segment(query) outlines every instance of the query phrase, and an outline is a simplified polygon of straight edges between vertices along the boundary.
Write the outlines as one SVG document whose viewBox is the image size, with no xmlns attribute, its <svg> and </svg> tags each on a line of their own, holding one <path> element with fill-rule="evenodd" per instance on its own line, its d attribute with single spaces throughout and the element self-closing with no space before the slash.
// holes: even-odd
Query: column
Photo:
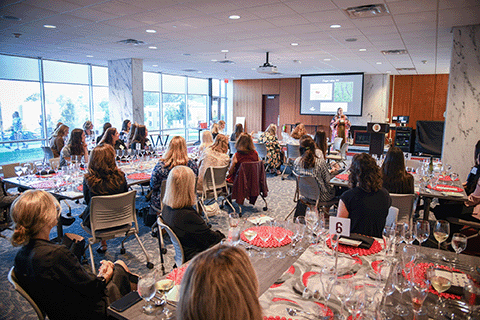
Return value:
<svg viewBox="0 0 480 320">
<path fill-rule="evenodd" d="M 452 165 L 454 171 L 458 173 L 461 180 L 465 181 L 469 171 L 474 163 L 474 147 L 477 141 L 480 140 L 480 96 L 480 25 L 453 27 L 453 45 L 449 79 L 445 126 L 442 153 L 442 158 L 444 162 Z"/>
<path fill-rule="evenodd" d="M 133 122 L 137 122 L 144 125 L 143 98 L 143 59 L 130 59 L 112 60 L 108 61 L 109 93 L 109 103 L 110 117 L 112 125 L 120 131 L 123 119 L 129 119 Z"/>
</svg>

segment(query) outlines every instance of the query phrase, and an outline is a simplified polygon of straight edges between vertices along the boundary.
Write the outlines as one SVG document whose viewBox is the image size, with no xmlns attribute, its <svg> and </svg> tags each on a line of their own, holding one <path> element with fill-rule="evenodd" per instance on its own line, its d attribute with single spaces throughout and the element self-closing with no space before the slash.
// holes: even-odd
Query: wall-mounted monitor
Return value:
<svg viewBox="0 0 480 320">
<path fill-rule="evenodd" d="M 364 73 L 343 73 L 341 74 L 327 74 L 301 75 L 301 104 L 300 113 L 306 115 L 335 115 L 338 108 L 342 108 L 345 114 L 349 116 L 361 116 L 363 105 L 363 93 Z"/>
</svg>

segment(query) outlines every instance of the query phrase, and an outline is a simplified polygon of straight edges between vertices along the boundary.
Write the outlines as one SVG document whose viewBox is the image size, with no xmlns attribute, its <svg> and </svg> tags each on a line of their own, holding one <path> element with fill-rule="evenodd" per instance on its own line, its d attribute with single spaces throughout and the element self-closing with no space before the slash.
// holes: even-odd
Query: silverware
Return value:
<svg viewBox="0 0 480 320">
<path fill-rule="evenodd" d="M 286 308 L 287 313 L 291 316 L 295 316 L 299 315 L 308 319 L 311 319 L 305 315 L 312 316 L 316 319 L 318 318 L 318 317 L 309 312 L 303 311 L 298 309 L 290 308 Z"/>
</svg>

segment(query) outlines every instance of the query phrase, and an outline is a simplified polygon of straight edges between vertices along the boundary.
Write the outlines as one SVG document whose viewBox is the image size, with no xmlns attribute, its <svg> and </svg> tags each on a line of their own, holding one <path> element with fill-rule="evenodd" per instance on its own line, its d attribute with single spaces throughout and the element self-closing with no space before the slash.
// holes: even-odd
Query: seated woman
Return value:
<svg viewBox="0 0 480 320">
<path fill-rule="evenodd" d="M 274 124 L 270 124 L 265 132 L 260 135 L 258 142 L 260 143 L 264 143 L 267 149 L 266 164 L 270 168 L 270 172 L 279 175 L 282 173 L 279 170 L 282 163 L 282 155 L 283 155 L 277 136 L 276 137 L 277 131 L 277 126 Z"/>
<path fill-rule="evenodd" d="M 105 143 L 111 145 L 116 150 L 125 150 L 126 148 L 125 144 L 124 144 L 123 140 L 121 140 L 118 132 L 116 128 L 112 127 L 108 129 L 107 130 L 99 144 Z"/>
<path fill-rule="evenodd" d="M 381 238 L 387 215 L 392 202 L 388 191 L 382 187 L 382 181 L 380 169 L 377 165 L 375 160 L 369 154 L 363 153 L 354 155 L 350 169 L 349 182 L 353 188 L 342 194 L 339 204 L 337 216 L 351 219 L 351 225 L 350 232 Z"/>
<path fill-rule="evenodd" d="M 323 131 L 317 131 L 315 134 L 314 138 L 315 146 L 315 155 L 319 158 L 327 159 L 326 158 L 326 156 L 328 147 L 327 140 L 327 136 L 325 132 Z"/>
<path fill-rule="evenodd" d="M 221 241 L 225 236 L 219 231 L 214 231 L 207 225 L 205 221 L 197 212 L 193 206 L 196 204 L 195 179 L 195 174 L 191 168 L 181 165 L 173 167 L 168 175 L 165 193 L 163 200 L 164 205 L 162 213 L 162 217 L 165 223 L 172 229 L 179 239 L 184 251 L 185 261 L 187 261 L 200 252 Z"/>
<path fill-rule="evenodd" d="M 150 147 L 151 143 L 148 138 L 148 131 L 145 125 L 138 125 L 135 131 L 135 135 L 133 140 L 131 143 L 130 148 L 132 149 L 143 150 Z"/>
<path fill-rule="evenodd" d="M 404 155 L 401 149 L 395 146 L 391 146 L 387 153 L 381 169 L 382 173 L 383 186 L 389 193 L 402 194 L 414 194 L 414 178 L 411 174 L 406 171 L 405 166 L 405 162 Z"/>
<path fill-rule="evenodd" d="M 224 130 L 225 132 L 226 122 L 223 120 L 219 120 L 221 121 L 218 121 L 219 130 L 219 134 L 225 134 Z"/>
<path fill-rule="evenodd" d="M 88 164 L 88 170 L 84 177 L 83 184 L 83 194 L 87 206 L 84 211 L 79 217 L 83 220 L 83 224 L 87 226 L 90 224 L 90 204 L 92 196 L 120 194 L 129 191 L 124 173 L 119 169 L 117 168 L 115 160 L 115 152 L 112 146 L 108 144 L 100 144 L 91 151 L 90 160 Z M 96 251 L 100 253 L 105 253 L 107 249 L 106 241 L 102 241 L 101 245 Z"/>
<path fill-rule="evenodd" d="M 231 134 L 230 139 L 230 141 L 236 141 L 240 135 L 242 132 L 243 134 L 243 125 L 241 123 L 237 123 L 235 127 L 235 131 Z"/>
<path fill-rule="evenodd" d="M 262 320 L 262 310 L 258 298 L 258 281 L 251 263 L 245 251 L 237 247 L 222 245 L 217 245 L 195 257 L 189 265 L 183 277 L 176 314 L 176 320 L 229 320 L 233 319 L 252 320 Z"/>
<path fill-rule="evenodd" d="M 63 124 L 60 124 L 55 131 L 52 136 L 50 143 L 50 147 L 52 151 L 55 158 L 60 157 L 60 153 L 65 144 L 65 140 L 69 133 L 69 127 Z"/>
<path fill-rule="evenodd" d="M 211 127 L 211 131 L 210 129 L 213 139 L 215 139 L 217 135 L 218 135 L 220 131 L 220 127 L 219 124 L 215 123 L 213 123 Z"/>
<path fill-rule="evenodd" d="M 51 320 L 72 319 L 107 319 L 107 306 L 131 291 L 131 284 L 129 280 L 133 277 L 123 261 L 112 262 L 103 260 L 97 275 L 92 274 L 81 265 L 77 257 L 63 245 L 55 244 L 49 241 L 50 230 L 56 226 L 61 210 L 59 203 L 51 194 L 42 190 L 28 190 L 15 200 L 12 207 L 11 215 L 15 224 L 15 228 L 11 241 L 14 246 L 22 246 L 15 258 L 15 266 L 14 270 L 20 284 Z"/>
<path fill-rule="evenodd" d="M 112 127 L 111 123 L 107 122 L 103 125 L 103 130 L 102 134 L 97 137 L 96 142 L 98 144 L 99 144 L 108 128 L 111 128 Z"/>
<path fill-rule="evenodd" d="M 240 167 L 241 163 L 246 162 L 254 162 L 260 160 L 257 152 L 255 149 L 252 137 L 246 133 L 242 133 L 238 139 L 235 146 L 237 150 L 233 157 L 229 170 L 227 181 L 233 182 L 236 175 Z"/>
<path fill-rule="evenodd" d="M 127 119 L 123 121 L 122 125 L 122 129 L 120 133 L 119 137 L 124 143 L 124 145 L 126 145 L 128 137 L 129 132 L 131 127 L 131 121 Z"/>
<path fill-rule="evenodd" d="M 83 129 L 85 133 L 86 142 L 87 141 L 95 141 L 95 134 L 93 130 L 94 127 L 92 122 L 89 120 L 83 124 Z"/>
<path fill-rule="evenodd" d="M 136 129 L 138 127 L 138 123 L 134 122 L 136 123 L 131 124 L 131 127 L 129 133 L 127 137 L 127 140 L 126 145 L 128 149 L 131 149 L 132 147 L 132 143 L 135 137 Z"/>
<path fill-rule="evenodd" d="M 150 182 L 150 186 L 152 190 L 151 203 L 150 209 L 159 213 L 160 213 L 162 207 L 161 204 L 161 186 L 163 180 L 167 179 L 170 170 L 179 165 L 184 165 L 190 167 L 197 176 L 198 174 L 198 168 L 196 162 L 193 160 L 188 158 L 186 142 L 184 138 L 180 136 L 176 136 L 171 139 L 167 152 L 163 156 L 156 165 L 153 170 Z"/>
<path fill-rule="evenodd" d="M 198 175 L 197 186 L 197 191 L 201 192 L 202 190 L 203 179 L 205 172 L 208 167 L 219 166 L 225 166 L 230 163 L 230 159 L 227 154 L 228 150 L 228 137 L 224 135 L 220 134 L 216 138 L 214 143 L 209 147 L 205 149 L 205 151 L 200 159 L 200 163 Z"/>
<path fill-rule="evenodd" d="M 198 149 L 198 152 L 199 158 L 202 158 L 203 154 L 205 150 L 206 149 L 212 145 L 214 140 L 212 135 L 210 131 L 208 130 L 206 130 L 202 132 L 201 139 L 201 144 Z"/>
<path fill-rule="evenodd" d="M 322 158 L 317 157 L 315 153 L 315 144 L 313 140 L 310 136 L 305 136 L 300 139 L 300 146 L 299 148 L 301 156 L 295 160 L 293 170 L 297 175 L 310 176 L 315 178 L 320 190 L 320 201 L 324 201 L 324 202 L 332 200 L 335 196 L 335 188 L 329 183 L 331 176 L 326 161 Z M 302 201 L 298 201 L 296 210 L 294 215 L 294 219 L 298 216 L 305 216 L 306 206 Z"/>
<path fill-rule="evenodd" d="M 84 157 L 84 163 L 88 163 L 88 154 L 87 145 L 85 139 L 85 134 L 83 130 L 79 128 L 72 130 L 68 144 L 62 148 L 60 155 L 60 166 L 66 166 L 68 160 L 70 162 L 71 156 L 75 156 Z"/>
<path fill-rule="evenodd" d="M 292 141 L 288 143 L 292 144 L 298 144 L 299 142 L 299 140 L 302 136 L 307 135 L 307 132 L 303 123 L 298 123 L 294 129 L 292 131 L 290 137 L 291 135 Z"/>
</svg>

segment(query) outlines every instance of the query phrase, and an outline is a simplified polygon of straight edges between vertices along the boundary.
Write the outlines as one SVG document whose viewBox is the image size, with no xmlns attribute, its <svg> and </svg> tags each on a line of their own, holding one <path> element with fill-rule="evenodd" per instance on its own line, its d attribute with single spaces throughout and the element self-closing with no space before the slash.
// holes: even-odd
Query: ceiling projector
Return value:
<svg viewBox="0 0 480 320">
<path fill-rule="evenodd" d="M 272 74 L 273 73 L 278 73 L 278 68 L 276 66 L 270 65 L 267 66 L 265 65 L 261 66 L 260 65 L 257 69 L 257 72 L 262 73 Z"/>
</svg>

